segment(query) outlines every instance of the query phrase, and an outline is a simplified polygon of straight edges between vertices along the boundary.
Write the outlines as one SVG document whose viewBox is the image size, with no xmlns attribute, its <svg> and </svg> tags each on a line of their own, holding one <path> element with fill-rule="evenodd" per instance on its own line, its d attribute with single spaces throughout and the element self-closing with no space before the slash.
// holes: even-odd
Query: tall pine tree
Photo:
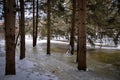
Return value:
<svg viewBox="0 0 120 80">
<path fill-rule="evenodd" d="M 21 12 L 20 21 L 20 27 L 19 25 L 20 29 L 20 34 L 21 38 L 20 43 L 21 43 L 20 48 L 20 59 L 26 58 L 25 57 L 25 18 L 24 11 L 25 13 L 24 8 L 24 0 L 20 0 L 20 8 Z"/>
<path fill-rule="evenodd" d="M 78 0 L 78 2 L 79 6 L 76 7 L 80 7 L 78 11 L 79 11 L 79 29 L 78 27 L 79 31 L 79 36 L 78 39 L 79 37 L 78 41 L 79 39 L 78 43 L 79 47 L 78 52 L 78 69 L 81 70 L 86 70 L 86 28 L 85 24 L 86 20 L 86 0 Z"/>
<path fill-rule="evenodd" d="M 5 35 L 6 47 L 5 45 L 6 49 L 6 61 L 5 74 L 8 75 L 12 75 L 16 74 L 15 63 L 15 17 L 16 13 L 15 9 L 16 11 L 15 0 L 4 0 L 4 12 L 5 16 L 4 14 L 5 20 Z"/>
<path fill-rule="evenodd" d="M 50 5 L 51 1 L 52 0 L 47 0 L 47 54 L 50 55 L 50 42 L 51 30 L 51 19 L 50 16 L 51 18 L 50 12 L 51 14 L 51 3 Z"/>
</svg>

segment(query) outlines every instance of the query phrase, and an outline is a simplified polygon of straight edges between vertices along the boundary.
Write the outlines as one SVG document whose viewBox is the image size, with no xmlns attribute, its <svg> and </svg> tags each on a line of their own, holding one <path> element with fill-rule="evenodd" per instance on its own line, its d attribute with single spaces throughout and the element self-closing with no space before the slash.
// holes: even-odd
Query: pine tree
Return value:
<svg viewBox="0 0 120 80">
<path fill-rule="evenodd" d="M 6 48 L 6 61 L 5 74 L 8 75 L 12 75 L 16 74 L 15 63 L 15 18 L 16 12 L 15 11 L 16 7 L 15 4 L 15 0 L 4 0 L 4 11 L 5 17 L 4 15 L 5 19 L 5 34 Z"/>
<path fill-rule="evenodd" d="M 79 6 L 76 6 L 81 8 L 78 10 L 79 12 L 79 29 L 78 27 L 79 31 L 79 38 L 78 41 L 79 39 L 78 43 L 79 47 L 78 52 L 78 69 L 81 70 L 86 70 L 86 25 L 85 27 L 86 23 L 85 25 L 86 19 L 86 0 L 78 0 L 78 2 Z"/>
<path fill-rule="evenodd" d="M 35 36 L 36 32 L 35 34 L 36 30 L 35 26 L 36 28 L 35 23 L 35 0 L 33 0 L 33 47 L 37 46 L 36 45 L 36 39 L 35 41 L 36 38 Z"/>
<path fill-rule="evenodd" d="M 21 37 L 20 44 L 21 42 L 20 47 L 20 59 L 26 58 L 25 57 L 25 21 L 24 8 L 24 0 L 20 0 L 20 8 L 21 12 L 20 21 L 20 35 Z"/>
<path fill-rule="evenodd" d="M 51 30 L 51 18 L 50 20 L 51 14 L 50 16 L 51 10 L 51 3 L 50 5 L 51 1 L 52 0 L 47 0 L 47 54 L 50 55 L 50 42 Z"/>
<path fill-rule="evenodd" d="M 72 56 L 74 53 L 74 45 L 75 33 L 75 21 L 76 9 L 76 0 L 72 0 L 72 8 L 73 6 L 72 11 L 71 26 L 71 33 L 70 40 L 71 52 Z"/>
</svg>

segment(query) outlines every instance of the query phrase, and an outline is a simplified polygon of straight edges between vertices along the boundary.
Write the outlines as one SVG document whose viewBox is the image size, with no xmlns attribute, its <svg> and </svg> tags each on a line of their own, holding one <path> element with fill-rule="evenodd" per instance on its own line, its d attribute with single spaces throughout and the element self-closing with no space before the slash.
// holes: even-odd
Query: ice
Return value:
<svg viewBox="0 0 120 80">
<path fill-rule="evenodd" d="M 32 45 L 32 37 L 28 37 L 30 36 L 26 37 L 26 58 L 22 60 L 19 60 L 19 46 L 17 46 L 18 51 L 16 51 L 16 75 L 11 75 L 5 76 L 5 56 L 4 41 L 0 42 L 1 45 L 3 45 L 0 49 L 1 49 L 0 54 L 1 55 L 0 58 L 0 80 L 118 80 L 120 79 L 119 75 L 120 73 L 119 71 L 115 71 L 116 69 L 112 64 L 104 63 L 98 61 L 93 58 L 91 60 L 90 56 L 88 57 L 88 53 L 87 55 L 87 64 L 88 70 L 86 71 L 81 71 L 77 70 L 76 56 L 74 55 L 70 56 L 68 55 L 70 54 L 66 55 L 67 49 L 68 44 L 69 46 L 69 42 L 60 41 L 52 40 L 51 41 L 51 48 L 56 48 L 62 50 L 60 51 L 55 52 L 53 51 L 51 52 L 51 56 L 47 56 L 46 53 L 46 49 L 43 48 L 46 48 L 47 40 L 38 40 L 37 45 L 37 46 L 33 48 Z M 107 50 L 115 49 L 119 49 L 120 47 L 120 46 L 116 47 L 102 47 L 102 49 L 109 49 Z M 99 49 L 99 47 L 95 47 L 95 49 Z M 119 70 L 119 65 L 120 63 L 117 63 Z M 89 52 L 89 55 L 94 55 L 95 53 L 94 54 L 90 54 Z M 99 55 L 95 55 L 95 57 L 97 56 Z M 119 73 L 118 74 L 118 75 L 115 74 Z M 88 48 L 88 45 L 87 46 Z"/>
</svg>

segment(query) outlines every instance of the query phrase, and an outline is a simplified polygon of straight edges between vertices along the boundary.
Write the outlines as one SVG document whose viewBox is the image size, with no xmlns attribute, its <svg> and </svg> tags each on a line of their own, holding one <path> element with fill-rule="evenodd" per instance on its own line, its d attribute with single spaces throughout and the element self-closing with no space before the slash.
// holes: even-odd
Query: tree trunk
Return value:
<svg viewBox="0 0 120 80">
<path fill-rule="evenodd" d="M 20 35 L 20 31 L 17 32 L 17 31 L 15 32 L 15 49 L 16 49 L 18 43 L 18 40 Z M 20 13 L 19 13 L 20 11 L 19 11 L 19 0 L 17 0 L 16 5 L 17 7 L 16 8 L 17 8 L 18 17 L 20 19 Z M 20 23 L 20 20 L 19 20 L 19 23 L 16 24 L 19 24 L 19 27 L 20 27 L 20 24 L 19 24 Z M 19 28 L 19 30 L 21 29 Z"/>
<path fill-rule="evenodd" d="M 4 7 L 5 21 L 5 33 L 6 47 L 6 61 L 5 74 L 8 75 L 12 75 L 16 74 L 15 65 L 15 14 L 16 16 L 15 8 L 16 8 L 15 4 L 15 0 L 3 0 L 4 2 Z"/>
<path fill-rule="evenodd" d="M 71 30 L 71 35 L 70 40 L 71 52 L 72 56 L 74 53 L 74 44 L 75 32 L 75 20 L 76 8 L 76 0 L 72 0 L 72 8 L 73 6 L 72 12 L 72 16 L 71 23 L 72 21 Z"/>
<path fill-rule="evenodd" d="M 19 28 L 20 26 L 20 34 L 21 38 L 20 43 L 21 43 L 20 48 L 20 59 L 26 58 L 25 57 L 25 21 L 24 8 L 24 0 L 20 0 L 20 5 L 21 13 L 20 24 Z"/>
<path fill-rule="evenodd" d="M 86 15 L 86 0 L 78 0 L 79 2 L 78 1 L 79 5 L 78 8 L 80 5 L 79 16 L 79 22 L 80 20 L 79 29 L 79 43 L 78 41 L 79 46 L 78 57 L 78 69 L 81 70 L 86 70 L 86 30 L 85 23 L 86 19 L 85 21 Z"/>
<path fill-rule="evenodd" d="M 77 55 L 76 62 L 78 62 L 78 58 L 79 48 L 79 38 L 80 40 L 79 36 L 80 38 L 79 33 L 80 35 L 79 31 L 80 33 L 79 28 L 80 23 L 79 18 L 80 20 L 79 15 L 80 17 L 79 12 L 80 9 L 79 4 L 79 0 L 76 0 L 76 17 L 77 15 L 76 20 L 77 33 L 77 40 L 78 38 L 77 43 Z"/>
<path fill-rule="evenodd" d="M 33 0 L 33 47 L 37 46 L 36 45 L 35 34 L 35 0 Z"/>
<path fill-rule="evenodd" d="M 50 55 L 50 41 L 51 31 L 51 27 L 50 23 L 51 25 L 51 19 L 50 18 L 51 14 L 50 16 L 51 10 L 51 5 L 50 4 L 51 0 L 47 0 L 47 54 Z"/>
<path fill-rule="evenodd" d="M 38 27 L 38 0 L 36 2 L 36 24 L 35 37 L 35 47 L 37 43 L 37 39 Z"/>
</svg>

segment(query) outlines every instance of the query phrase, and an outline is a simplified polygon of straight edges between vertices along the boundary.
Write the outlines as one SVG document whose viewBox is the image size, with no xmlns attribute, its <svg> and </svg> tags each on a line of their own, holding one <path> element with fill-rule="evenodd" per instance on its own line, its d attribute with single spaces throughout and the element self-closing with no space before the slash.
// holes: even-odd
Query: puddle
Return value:
<svg viewBox="0 0 120 80">
<path fill-rule="evenodd" d="M 120 75 L 119 77 L 120 73 L 120 50 L 109 50 L 111 49 L 107 50 L 102 49 L 100 50 L 94 50 L 86 52 L 88 53 L 87 60 L 88 58 L 87 64 L 88 62 L 88 67 L 89 67 L 93 70 L 95 70 L 95 73 L 99 75 L 105 76 L 114 77 L 117 79 L 120 79 Z"/>
</svg>

